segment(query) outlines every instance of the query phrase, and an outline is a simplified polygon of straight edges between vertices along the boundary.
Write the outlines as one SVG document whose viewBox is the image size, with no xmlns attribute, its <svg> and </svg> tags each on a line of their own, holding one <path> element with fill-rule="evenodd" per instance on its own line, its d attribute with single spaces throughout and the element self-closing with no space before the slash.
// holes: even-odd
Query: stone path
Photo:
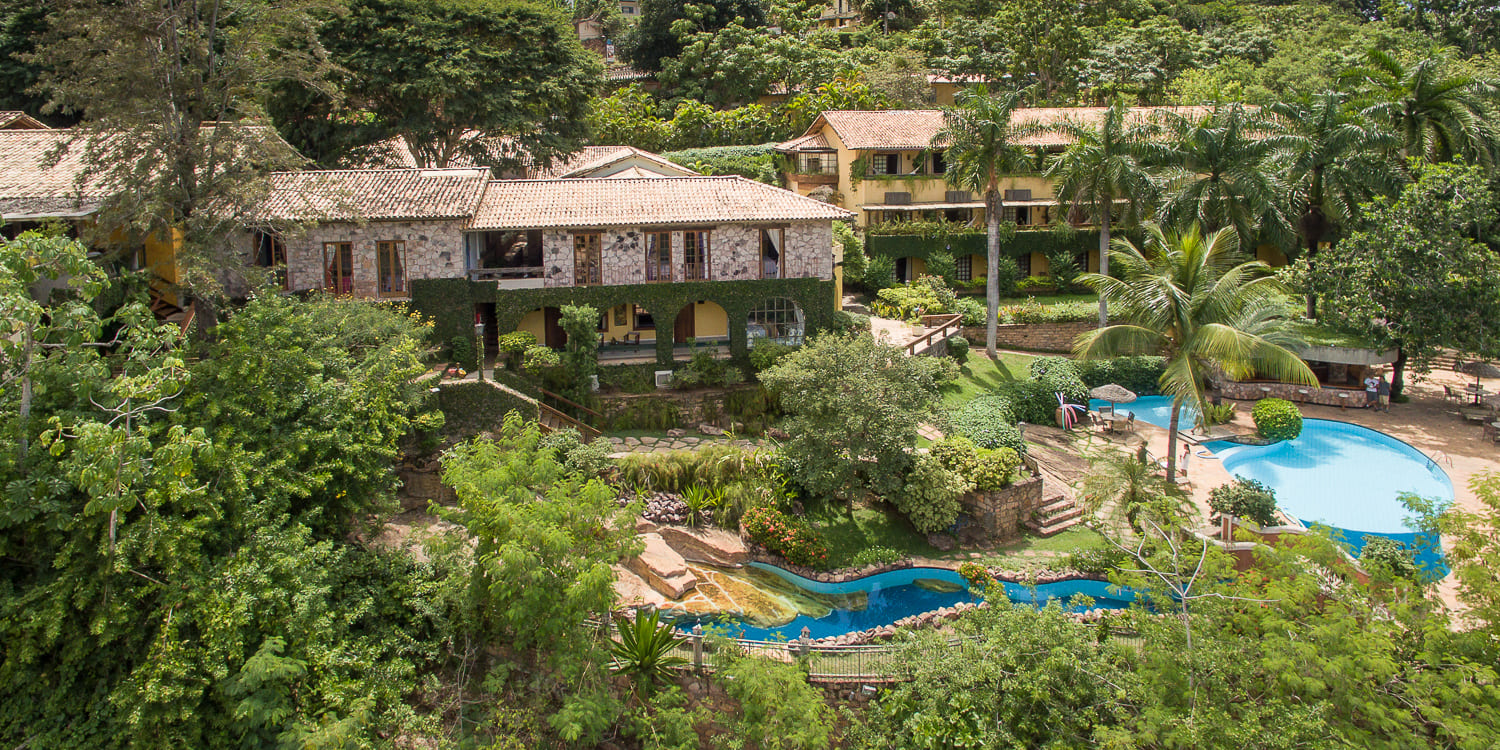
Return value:
<svg viewBox="0 0 1500 750">
<path fill-rule="evenodd" d="M 655 437 L 651 436 L 631 437 L 608 436 L 604 438 L 610 442 L 613 448 L 612 455 L 621 455 L 631 453 L 664 453 L 680 450 L 695 450 L 712 446 L 731 446 L 744 448 L 769 447 L 773 444 L 769 440 L 731 439 L 726 437 L 684 436 Z"/>
</svg>

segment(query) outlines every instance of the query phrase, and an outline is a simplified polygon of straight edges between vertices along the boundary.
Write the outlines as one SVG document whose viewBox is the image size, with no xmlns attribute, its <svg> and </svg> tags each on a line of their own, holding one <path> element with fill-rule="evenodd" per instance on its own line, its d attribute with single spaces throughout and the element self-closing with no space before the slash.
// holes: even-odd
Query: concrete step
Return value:
<svg viewBox="0 0 1500 750">
<path fill-rule="evenodd" d="M 1051 525 L 1067 521 L 1073 521 L 1081 518 L 1084 514 L 1082 509 L 1074 507 L 1066 509 L 1062 509 L 1046 514 L 1039 513 L 1033 517 L 1042 525 Z"/>
<path fill-rule="evenodd" d="M 1053 513 L 1063 512 L 1072 509 L 1076 507 L 1074 501 L 1065 497 L 1060 496 L 1051 498 L 1044 498 L 1041 505 L 1036 509 L 1035 514 L 1044 517 Z"/>
<path fill-rule="evenodd" d="M 1073 518 L 1068 520 L 1058 522 L 1052 524 L 1044 525 L 1033 520 L 1028 520 L 1023 524 L 1034 533 L 1043 537 L 1049 537 L 1061 532 L 1077 524 L 1081 523 L 1081 518 Z"/>
</svg>

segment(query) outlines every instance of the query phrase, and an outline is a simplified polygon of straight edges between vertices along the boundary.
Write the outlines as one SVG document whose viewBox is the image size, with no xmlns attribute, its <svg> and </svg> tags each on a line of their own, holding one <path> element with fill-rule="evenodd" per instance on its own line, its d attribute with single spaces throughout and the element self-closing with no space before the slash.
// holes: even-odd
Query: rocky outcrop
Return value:
<svg viewBox="0 0 1500 750">
<path fill-rule="evenodd" d="M 621 565 L 614 565 L 613 569 L 615 576 L 614 588 L 619 606 L 626 608 L 636 608 L 649 607 L 658 609 L 667 607 L 670 601 L 639 575 Z"/>
<path fill-rule="evenodd" d="M 718 528 L 695 529 L 683 526 L 661 526 L 654 530 L 676 551 L 686 560 L 724 566 L 738 566 L 750 561 L 749 551 L 738 534 Z"/>
<path fill-rule="evenodd" d="M 652 532 L 641 535 L 645 547 L 642 553 L 626 562 L 626 567 L 644 579 L 653 588 L 670 599 L 678 599 L 696 586 L 698 579 L 688 570 L 686 562 L 663 538 L 660 533 Z"/>
</svg>

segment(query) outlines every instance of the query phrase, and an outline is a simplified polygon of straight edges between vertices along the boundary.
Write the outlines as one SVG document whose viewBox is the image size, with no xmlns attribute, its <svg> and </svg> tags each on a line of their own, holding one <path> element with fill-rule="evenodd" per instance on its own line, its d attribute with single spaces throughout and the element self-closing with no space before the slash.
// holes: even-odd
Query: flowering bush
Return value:
<svg viewBox="0 0 1500 750">
<path fill-rule="evenodd" d="M 742 517 L 742 526 L 752 541 L 785 558 L 794 564 L 812 567 L 821 567 L 827 564 L 828 550 L 826 542 L 819 533 L 804 521 L 772 507 L 763 506 L 751 509 Z"/>
</svg>

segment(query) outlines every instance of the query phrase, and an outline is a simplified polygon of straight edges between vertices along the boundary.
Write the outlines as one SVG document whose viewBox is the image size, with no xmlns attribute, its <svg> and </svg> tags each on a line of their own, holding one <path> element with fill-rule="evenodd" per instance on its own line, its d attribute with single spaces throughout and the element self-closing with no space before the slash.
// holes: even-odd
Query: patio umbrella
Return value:
<svg viewBox="0 0 1500 750">
<path fill-rule="evenodd" d="M 1095 399 L 1110 401 L 1112 405 L 1116 403 L 1129 403 L 1137 400 L 1137 395 L 1131 391 L 1117 384 L 1110 383 L 1090 390 L 1090 396 Z"/>
<path fill-rule="evenodd" d="M 1480 385 L 1480 378 L 1487 377 L 1495 378 L 1500 377 L 1500 368 L 1490 362 L 1482 361 L 1463 362 L 1457 369 L 1461 372 L 1474 374 L 1476 378 L 1476 387 Z"/>
</svg>

